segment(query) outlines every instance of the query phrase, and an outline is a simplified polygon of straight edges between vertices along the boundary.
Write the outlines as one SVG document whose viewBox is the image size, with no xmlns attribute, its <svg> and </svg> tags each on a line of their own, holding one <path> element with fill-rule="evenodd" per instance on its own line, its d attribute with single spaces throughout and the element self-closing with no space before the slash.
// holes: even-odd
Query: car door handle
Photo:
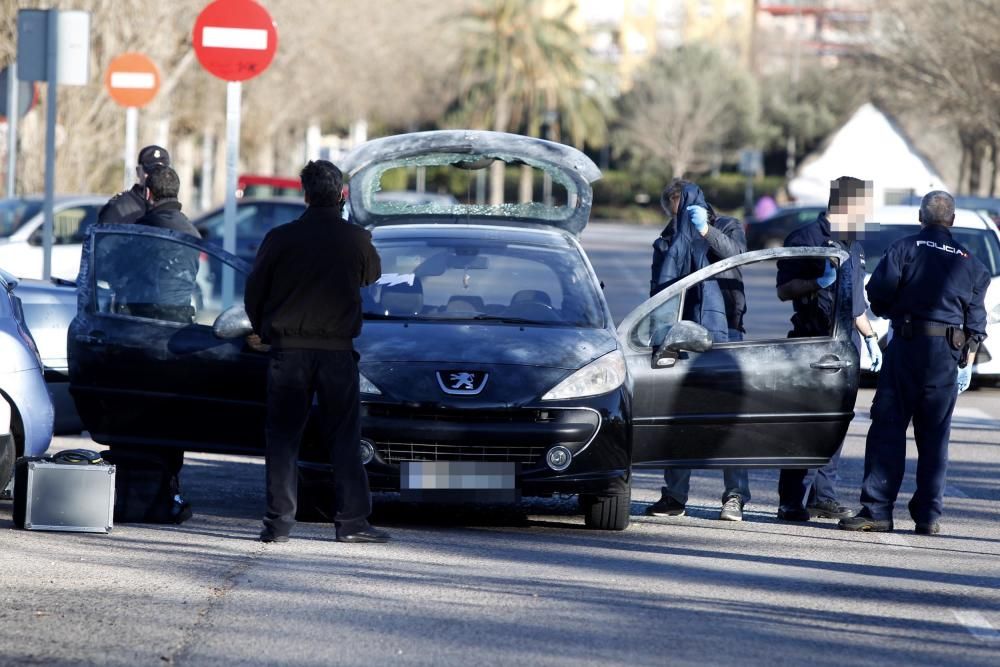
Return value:
<svg viewBox="0 0 1000 667">
<path fill-rule="evenodd" d="M 837 359 L 824 359 L 819 361 L 813 362 L 810 365 L 811 368 L 819 370 L 826 370 L 837 371 L 850 367 L 850 362 Z"/>
<path fill-rule="evenodd" d="M 106 341 L 103 333 L 96 333 L 93 335 L 77 335 L 75 338 L 77 342 L 98 345 L 104 345 Z"/>
</svg>

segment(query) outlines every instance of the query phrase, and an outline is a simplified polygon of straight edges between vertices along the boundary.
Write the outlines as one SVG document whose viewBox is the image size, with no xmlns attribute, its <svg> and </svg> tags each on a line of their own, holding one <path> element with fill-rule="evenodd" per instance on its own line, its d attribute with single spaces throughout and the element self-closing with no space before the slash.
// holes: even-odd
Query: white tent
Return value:
<svg viewBox="0 0 1000 667">
<path fill-rule="evenodd" d="M 824 204 L 828 201 L 830 181 L 844 175 L 873 181 L 875 205 L 901 203 L 901 198 L 914 194 L 920 196 L 931 190 L 946 188 L 939 174 L 918 152 L 899 127 L 882 112 L 870 103 L 866 103 L 857 110 L 850 120 L 829 138 L 819 150 L 805 159 L 788 185 L 789 194 L 800 204 Z"/>
</svg>

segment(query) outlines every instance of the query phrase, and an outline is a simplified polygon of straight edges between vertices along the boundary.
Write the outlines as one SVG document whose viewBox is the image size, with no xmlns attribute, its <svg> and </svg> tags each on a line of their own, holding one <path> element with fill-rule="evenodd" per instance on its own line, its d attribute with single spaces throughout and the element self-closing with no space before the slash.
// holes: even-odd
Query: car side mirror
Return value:
<svg viewBox="0 0 1000 667">
<path fill-rule="evenodd" d="M 709 351 L 714 344 L 710 333 L 706 328 L 692 321 L 680 320 L 671 327 L 663 342 L 653 355 L 653 367 L 668 367 L 673 366 L 681 351 L 704 352 Z"/>
<path fill-rule="evenodd" d="M 233 305 L 221 313 L 216 319 L 213 324 L 213 332 L 216 337 L 222 339 L 232 339 L 244 337 L 250 335 L 253 331 L 252 326 L 243 305 Z"/>
</svg>

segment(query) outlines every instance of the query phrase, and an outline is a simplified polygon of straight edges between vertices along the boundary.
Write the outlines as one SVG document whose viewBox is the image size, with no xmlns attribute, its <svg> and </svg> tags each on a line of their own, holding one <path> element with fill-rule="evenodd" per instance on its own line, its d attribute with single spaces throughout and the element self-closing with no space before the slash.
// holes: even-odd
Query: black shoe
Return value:
<svg viewBox="0 0 1000 667">
<path fill-rule="evenodd" d="M 268 543 L 286 543 L 290 540 L 288 535 L 280 535 L 272 533 L 269 529 L 265 528 L 261 530 L 259 538 L 261 542 Z"/>
<path fill-rule="evenodd" d="M 935 521 L 934 522 L 924 523 L 915 523 L 914 533 L 922 535 L 936 535 L 940 533 L 940 523 Z"/>
<path fill-rule="evenodd" d="M 335 541 L 350 543 L 384 543 L 391 540 L 391 536 L 385 532 L 369 526 L 367 529 L 347 534 L 338 534 Z"/>
<path fill-rule="evenodd" d="M 777 519 L 781 521 L 794 522 L 808 522 L 811 517 L 810 513 L 807 509 L 797 508 L 787 509 L 779 508 L 777 515 Z"/>
<path fill-rule="evenodd" d="M 843 530 L 854 531 L 881 532 L 891 532 L 894 528 L 892 520 L 877 520 L 870 517 L 858 515 L 853 517 L 841 519 L 839 522 L 838 527 Z"/>
<path fill-rule="evenodd" d="M 812 518 L 841 519 L 851 518 L 856 515 L 856 510 L 841 505 L 835 501 L 823 501 L 806 507 Z"/>
<path fill-rule="evenodd" d="M 645 514 L 649 516 L 685 516 L 685 505 L 668 496 L 664 496 L 654 504 L 646 508 Z"/>
</svg>

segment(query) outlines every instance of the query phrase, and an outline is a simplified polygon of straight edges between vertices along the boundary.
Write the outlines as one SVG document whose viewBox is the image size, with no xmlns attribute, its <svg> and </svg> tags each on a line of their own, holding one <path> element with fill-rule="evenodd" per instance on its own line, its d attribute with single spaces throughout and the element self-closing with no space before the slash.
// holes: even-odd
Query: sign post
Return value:
<svg viewBox="0 0 1000 667">
<path fill-rule="evenodd" d="M 90 13 L 81 11 L 68 11 L 23 9 L 18 12 L 18 33 L 17 60 L 20 64 L 18 76 L 23 81 L 47 81 L 46 112 L 45 191 L 43 233 L 43 279 L 48 280 L 51 275 L 51 257 L 53 241 L 55 170 L 55 149 L 57 114 L 57 85 L 87 85 L 89 76 Z"/>
<path fill-rule="evenodd" d="M 155 98 L 160 86 L 160 73 L 154 62 L 145 55 L 137 53 L 126 53 L 117 57 L 109 64 L 105 77 L 105 86 L 115 102 L 126 108 L 125 145 L 123 156 L 124 170 L 124 189 L 128 190 L 135 176 L 135 164 L 137 143 L 138 108 L 145 106 Z"/>
<path fill-rule="evenodd" d="M 233 255 L 236 250 L 236 195 L 241 117 L 241 82 L 261 74 L 272 62 L 277 46 L 277 30 L 273 19 L 264 7 L 252 0 L 217 0 L 206 6 L 196 19 L 193 34 L 193 44 L 198 60 L 207 71 L 227 82 L 226 137 L 226 197 L 224 206 L 223 249 Z M 222 288 L 223 308 L 233 304 L 235 293 L 235 277 L 231 267 L 224 266 Z"/>
</svg>

